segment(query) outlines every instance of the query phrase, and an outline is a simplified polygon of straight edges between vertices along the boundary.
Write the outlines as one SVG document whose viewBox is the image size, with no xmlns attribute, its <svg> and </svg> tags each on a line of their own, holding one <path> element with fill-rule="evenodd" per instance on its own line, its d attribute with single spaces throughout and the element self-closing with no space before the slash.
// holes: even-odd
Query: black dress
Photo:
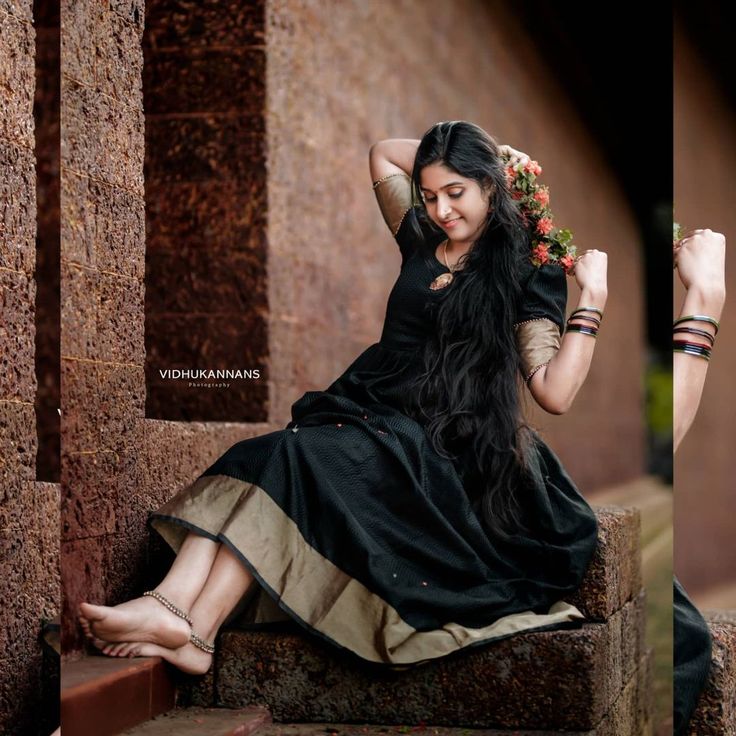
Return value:
<svg viewBox="0 0 736 736">
<path fill-rule="evenodd" d="M 674 634 L 674 736 L 685 736 L 689 731 L 688 727 L 708 678 L 712 654 L 712 641 L 708 626 L 700 613 L 692 603 L 676 577 L 673 588 Z"/>
<path fill-rule="evenodd" d="M 425 306 L 438 293 L 429 289 L 429 282 L 448 269 L 434 257 L 419 252 L 401 228 L 395 236 L 402 251 L 402 268 L 390 295 L 381 340 L 370 346 L 324 391 L 308 391 L 292 405 L 292 420 L 283 429 L 236 443 L 189 485 L 150 516 L 149 523 L 177 551 L 189 529 L 229 545 L 259 582 L 245 619 L 254 623 L 293 619 L 309 632 L 366 661 L 402 669 L 522 631 L 579 625 L 583 614 L 563 600 L 578 588 L 597 541 L 596 518 L 550 449 L 535 435 L 534 480 L 525 497 L 532 534 L 503 541 L 488 533 L 470 502 L 461 467 L 435 453 L 422 426 L 401 411 L 408 383 L 420 368 L 420 350 L 432 326 Z M 518 320 L 550 319 L 563 328 L 567 279 L 559 266 L 530 267 Z"/>
</svg>

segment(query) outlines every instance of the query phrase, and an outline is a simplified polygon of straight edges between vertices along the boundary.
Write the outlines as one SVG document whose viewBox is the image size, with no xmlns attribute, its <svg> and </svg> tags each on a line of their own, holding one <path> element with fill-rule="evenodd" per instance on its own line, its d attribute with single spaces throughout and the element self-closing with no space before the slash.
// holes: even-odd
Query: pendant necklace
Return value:
<svg viewBox="0 0 736 736">
<path fill-rule="evenodd" d="M 450 272 L 441 274 L 432 281 L 429 287 L 432 290 L 438 290 L 444 288 L 450 284 L 454 278 L 453 274 L 455 269 L 450 266 L 447 257 L 447 247 L 448 239 L 446 239 L 443 244 L 443 252 L 445 263 Z"/>
</svg>

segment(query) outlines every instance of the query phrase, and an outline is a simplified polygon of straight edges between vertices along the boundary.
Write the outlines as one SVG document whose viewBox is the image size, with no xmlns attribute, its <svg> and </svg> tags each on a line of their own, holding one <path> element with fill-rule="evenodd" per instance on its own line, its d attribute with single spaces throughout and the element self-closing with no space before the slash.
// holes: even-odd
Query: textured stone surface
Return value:
<svg viewBox="0 0 736 736">
<path fill-rule="evenodd" d="M 123 736 L 199 736 L 205 733 L 209 736 L 248 736 L 252 734 L 261 734 L 263 726 L 271 722 L 271 715 L 266 708 L 254 707 L 234 710 L 224 709 L 190 708 L 173 710 L 135 728 L 125 731 Z"/>
<path fill-rule="evenodd" d="M 35 267 L 36 206 L 35 168 L 33 152 L 12 142 L 0 139 L 0 169 L 3 173 L 0 183 L 0 268 L 22 271 L 30 275 Z"/>
<path fill-rule="evenodd" d="M 35 83 L 35 32 L 33 27 L 24 17 L 23 7 L 28 3 L 18 3 L 10 13 L 0 8 L 0 80 L 5 88 L 2 93 L 3 113 L 0 117 L 0 141 L 10 141 L 31 151 L 34 146 L 33 95 Z"/>
<path fill-rule="evenodd" d="M 642 587 L 640 537 L 640 514 L 636 508 L 601 507 L 596 509 L 596 514 L 599 525 L 599 542 L 578 593 L 569 600 L 578 607 L 589 617 L 595 620 L 604 620 L 639 592 Z"/>
<path fill-rule="evenodd" d="M 32 24 L 31 0 L 0 1 L 0 204 L 0 606 L 0 734 L 19 736 L 42 730 L 49 692 L 44 683 L 44 659 L 40 638 L 44 620 L 52 619 L 59 611 L 59 556 L 58 551 L 59 485 L 37 481 L 38 434 L 44 435 L 44 425 L 37 429 L 34 402 L 39 401 L 39 411 L 43 411 L 43 396 L 37 395 L 37 369 L 46 382 L 44 355 L 36 352 L 36 278 L 43 277 L 43 272 L 34 275 L 37 202 L 34 146 L 35 30 Z"/>
<path fill-rule="evenodd" d="M 690 733 L 694 736 L 713 736 L 736 733 L 736 611 L 708 611 L 703 614 L 709 626 L 713 643 L 713 649 L 710 675 L 690 724 Z"/>
<path fill-rule="evenodd" d="M 604 623 L 587 623 L 579 629 L 521 634 L 433 662 L 414 671 L 394 673 L 372 668 L 315 639 L 281 633 L 228 631 L 222 636 L 218 661 L 216 690 L 219 704 L 230 708 L 254 703 L 268 707 L 277 721 L 347 721 L 364 720 L 376 723 L 424 722 L 440 725 L 506 728 L 593 729 L 603 718 L 635 673 L 643 655 L 644 601 L 643 593 Z"/>
<path fill-rule="evenodd" d="M 0 598 L 3 607 L 2 624 L 0 633 L 0 732 L 12 736 L 30 733 L 42 717 L 44 691 L 41 684 L 44 661 L 40 641 L 43 621 L 52 619 L 60 610 L 59 589 L 58 506 L 59 485 L 22 481 L 6 494 L 6 498 L 0 505 Z"/>
<path fill-rule="evenodd" d="M 260 422 L 268 417 L 268 305 L 266 261 L 266 191 L 265 127 L 266 59 L 261 37 L 250 33 L 254 23 L 264 27 L 264 4 L 250 3 L 247 11 L 232 2 L 223 6 L 189 3 L 173 5 L 166 2 L 148 4 L 145 38 L 144 88 L 146 116 L 146 189 L 149 254 L 146 265 L 147 416 L 172 420 L 192 420 Z M 229 387 L 204 387 L 159 379 L 159 370 L 169 368 L 259 368 L 261 380 L 234 381 Z"/>
</svg>

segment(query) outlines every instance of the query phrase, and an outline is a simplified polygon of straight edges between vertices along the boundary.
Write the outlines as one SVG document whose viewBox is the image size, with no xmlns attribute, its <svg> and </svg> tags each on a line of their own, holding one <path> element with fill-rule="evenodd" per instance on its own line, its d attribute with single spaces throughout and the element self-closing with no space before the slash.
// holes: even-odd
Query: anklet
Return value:
<svg viewBox="0 0 736 736">
<path fill-rule="evenodd" d="M 190 640 L 192 644 L 204 651 L 212 655 L 215 651 L 215 646 L 206 642 L 193 631 L 192 631 L 190 636 Z"/>
<path fill-rule="evenodd" d="M 176 606 L 162 595 L 156 591 L 146 591 L 142 595 L 152 597 L 162 603 L 166 608 L 179 617 L 183 619 L 191 626 L 193 625 L 190 617 L 181 609 Z"/>
</svg>

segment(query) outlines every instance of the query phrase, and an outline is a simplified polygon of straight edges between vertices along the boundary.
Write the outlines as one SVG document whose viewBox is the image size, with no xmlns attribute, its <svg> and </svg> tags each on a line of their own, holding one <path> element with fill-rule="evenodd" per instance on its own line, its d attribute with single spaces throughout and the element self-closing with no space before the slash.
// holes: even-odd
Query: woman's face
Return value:
<svg viewBox="0 0 736 736">
<path fill-rule="evenodd" d="M 489 209 L 491 192 L 483 192 L 475 180 L 463 177 L 439 162 L 424 167 L 420 174 L 420 189 L 429 218 L 442 229 L 450 240 L 463 244 L 471 245 L 480 234 L 485 223 Z"/>
</svg>

